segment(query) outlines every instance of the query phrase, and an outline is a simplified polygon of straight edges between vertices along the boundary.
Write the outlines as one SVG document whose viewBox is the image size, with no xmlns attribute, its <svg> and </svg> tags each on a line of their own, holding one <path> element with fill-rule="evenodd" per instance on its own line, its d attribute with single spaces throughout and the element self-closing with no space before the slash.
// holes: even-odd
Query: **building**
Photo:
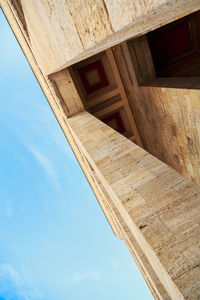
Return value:
<svg viewBox="0 0 200 300">
<path fill-rule="evenodd" d="M 199 124 L 200 110 L 199 98 L 200 78 L 199 64 L 200 48 L 200 23 L 199 18 L 200 2 L 196 0 L 103 0 L 48 0 L 0 0 L 1 7 L 25 54 L 92 188 L 115 234 L 125 242 L 142 273 L 155 299 L 200 299 L 200 187 L 200 128 Z"/>
</svg>

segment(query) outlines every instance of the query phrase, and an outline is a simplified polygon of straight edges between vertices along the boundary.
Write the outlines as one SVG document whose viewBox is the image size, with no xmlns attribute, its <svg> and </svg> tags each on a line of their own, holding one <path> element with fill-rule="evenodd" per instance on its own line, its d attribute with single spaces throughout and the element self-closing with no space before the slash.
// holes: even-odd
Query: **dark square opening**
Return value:
<svg viewBox="0 0 200 300">
<path fill-rule="evenodd" d="M 146 86 L 155 86 L 179 88 L 183 88 L 200 89 L 200 11 L 191 14 L 157 29 L 135 39 L 129 41 L 128 44 L 130 53 L 138 81 L 139 85 Z"/>
<path fill-rule="evenodd" d="M 147 37 L 156 73 L 158 77 L 200 77 L 200 16 L 199 12 L 197 12 L 181 19 L 164 26 L 154 31 L 147 34 Z"/>
</svg>

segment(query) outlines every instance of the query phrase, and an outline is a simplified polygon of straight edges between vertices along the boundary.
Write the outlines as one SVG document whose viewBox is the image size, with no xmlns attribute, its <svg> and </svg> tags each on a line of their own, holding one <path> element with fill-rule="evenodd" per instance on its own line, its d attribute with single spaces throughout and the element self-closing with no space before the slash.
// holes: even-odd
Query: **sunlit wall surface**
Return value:
<svg viewBox="0 0 200 300">
<path fill-rule="evenodd" d="M 153 299 L 148 289 L 123 242 L 116 238 L 110 228 L 92 192 L 39 86 L 1 11 L 0 12 L 0 118 L 0 300 L 112 300 L 132 300 Z"/>
</svg>

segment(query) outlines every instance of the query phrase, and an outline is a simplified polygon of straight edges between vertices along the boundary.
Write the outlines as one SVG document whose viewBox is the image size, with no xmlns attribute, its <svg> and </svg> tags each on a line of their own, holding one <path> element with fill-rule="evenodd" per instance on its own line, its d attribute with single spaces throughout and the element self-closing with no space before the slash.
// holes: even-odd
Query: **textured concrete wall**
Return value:
<svg viewBox="0 0 200 300">
<path fill-rule="evenodd" d="M 132 109 L 142 143 L 146 150 L 198 184 L 200 184 L 200 127 L 199 123 L 200 117 L 200 91 L 192 89 L 184 89 L 157 87 L 151 87 L 139 86 L 133 65 L 128 56 L 125 45 L 119 45 L 114 48 L 115 56 L 129 101 Z M 192 83 L 195 85 L 195 78 Z"/>
<path fill-rule="evenodd" d="M 200 295 L 200 270 L 199 266 L 200 262 L 200 213 L 200 188 L 172 169 L 94 117 L 85 112 L 83 112 L 67 120 L 70 127 L 72 134 L 90 163 L 95 172 L 101 181 L 131 233 L 144 253 L 158 277 L 172 299 L 197 299 Z"/>
<path fill-rule="evenodd" d="M 110 210 L 108 215 L 114 212 L 115 216 L 119 213 L 119 219 L 118 229 L 122 232 L 115 231 L 121 234 L 132 252 L 137 251 L 137 247 L 143 251 L 140 266 L 144 263 L 145 269 L 143 274 L 147 276 L 146 281 L 150 280 L 150 286 L 153 290 L 153 282 L 157 290 L 154 295 L 161 294 L 161 299 L 168 299 L 168 294 L 173 299 L 198 299 L 200 295 L 200 271 L 199 266 L 200 262 L 199 247 L 200 209 L 199 188 L 179 174 L 135 145 L 95 118 L 84 112 L 67 120 L 62 104 L 58 100 L 55 93 L 41 71 L 40 67 L 44 70 L 44 65 L 51 66 L 51 53 L 45 53 L 43 46 L 43 36 L 37 26 L 46 26 L 35 24 L 39 34 L 34 36 L 39 49 L 33 48 L 36 57 L 32 54 L 32 49 L 24 37 L 15 18 L 8 6 L 6 1 L 2 0 L 4 11 L 43 89 L 54 112 L 74 150 L 94 190 L 96 187 L 91 177 L 92 170 L 100 181 L 99 186 L 102 185 L 108 195 L 105 210 Z M 43 65 L 37 65 L 41 54 L 44 58 Z M 92 169 L 88 168 L 84 158 L 88 160 Z M 57 38 L 61 53 L 65 53 Z M 33 45 L 33 36 L 30 35 L 31 45 Z M 52 57 L 56 59 L 56 49 Z M 49 16 L 53 13 L 49 7 Z M 116 222 L 116 218 L 112 218 L 111 222 Z M 157 287 L 160 281 L 161 287 Z"/>
<path fill-rule="evenodd" d="M 35 0 L 12 0 L 15 5 L 17 12 L 23 26 L 27 32 L 31 47 L 42 69 L 45 74 L 53 73 L 56 69 L 61 68 L 67 63 L 79 55 L 88 56 L 93 54 L 93 52 L 98 52 L 132 36 L 135 36 L 144 32 L 160 26 L 162 24 L 166 23 L 200 8 L 200 3 L 196 0 L 139 0 L 135 1 L 125 0 L 119 0 L 115 1 L 107 0 L 51 0 L 47 1 Z M 80 61 L 83 57 L 78 58 Z"/>
</svg>

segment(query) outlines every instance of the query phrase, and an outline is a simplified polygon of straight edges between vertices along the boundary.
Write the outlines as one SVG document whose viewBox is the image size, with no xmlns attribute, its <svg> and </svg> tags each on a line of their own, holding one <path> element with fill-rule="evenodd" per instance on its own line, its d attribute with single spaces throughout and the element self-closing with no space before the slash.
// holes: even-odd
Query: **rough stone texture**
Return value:
<svg viewBox="0 0 200 300">
<path fill-rule="evenodd" d="M 22 22 L 26 23 L 32 49 L 43 71 L 46 75 L 54 72 L 61 68 L 63 69 L 66 64 L 74 62 L 76 56 L 79 61 L 82 59 L 81 54 L 86 57 L 103 50 L 131 37 L 139 35 L 152 29 L 174 20 L 177 18 L 194 11 L 200 8 L 200 4 L 198 0 L 161 0 L 139 0 L 135 1 L 125 0 L 110 1 L 98 0 L 75 0 L 50 0 L 46 1 L 34 0 L 21 0 L 22 11 L 21 9 Z"/>
<path fill-rule="evenodd" d="M 149 14 L 154 11 L 160 6 L 167 6 L 172 4 L 171 1 L 167 0 L 159 0 L 161 1 L 153 0 L 147 0 L 149 1 L 141 0 L 136 1 L 128 0 L 105 0 L 105 1 L 113 27 L 115 31 L 119 30 L 123 27 L 126 26 L 137 19 L 138 19 L 147 14 Z"/>
<path fill-rule="evenodd" d="M 82 43 L 85 50 L 93 46 L 97 43 L 105 38 L 109 35 L 113 33 L 112 27 L 110 21 L 108 13 L 105 6 L 104 1 L 98 0 L 99 1 L 93 0 L 78 0 L 74 1 L 70 0 L 66 0 L 69 10 Z"/>
<path fill-rule="evenodd" d="M 94 186 L 92 186 L 94 191 L 107 219 L 111 226 L 114 232 L 119 238 L 124 240 L 124 241 L 140 270 L 155 299 L 159 299 L 168 300 L 171 298 L 160 281 L 144 253 L 142 249 L 141 249 L 133 235 L 130 231 L 115 205 L 113 201 L 105 189 L 103 185 L 94 170 L 85 156 L 81 148 L 79 148 L 80 152 L 86 163 L 89 172 L 92 176 L 96 187 L 94 190 Z M 139 195 L 134 194 L 134 199 L 139 198 L 143 198 Z M 98 192 L 95 191 L 98 190 Z"/>
<path fill-rule="evenodd" d="M 200 103 L 200 91 L 192 89 L 184 89 L 156 87 L 151 87 L 139 86 L 133 65 L 129 62 L 127 52 L 125 52 L 126 47 L 119 45 L 114 48 L 115 58 L 119 68 L 126 93 L 129 100 L 144 149 L 192 180 L 196 183 L 200 184 Z M 127 66 L 132 67 L 128 70 Z"/>
<path fill-rule="evenodd" d="M 119 212 L 130 232 L 133 236 L 149 261 L 154 271 L 172 299 L 197 299 L 200 295 L 200 257 L 199 253 L 200 245 L 200 188 L 172 169 L 104 124 L 94 117 L 85 112 L 83 112 L 71 118 L 67 121 L 76 140 L 104 187 Z M 185 283 L 188 275 L 188 285 Z"/>
<path fill-rule="evenodd" d="M 140 268 L 153 293 L 155 299 L 169 299 L 169 295 L 174 299 L 198 299 L 200 295 L 199 242 L 200 211 L 199 188 L 161 162 L 85 112 L 75 116 L 67 121 L 62 103 L 57 103 L 57 99 L 49 87 L 49 82 L 43 75 L 40 68 L 50 68 L 60 64 L 64 55 L 66 43 L 71 41 L 63 40 L 63 48 L 59 35 L 51 53 L 45 52 L 39 43 L 43 44 L 43 38 L 47 44 L 51 42 L 45 34 L 51 34 L 51 26 L 47 29 L 40 18 L 36 19 L 43 29 L 39 28 L 37 22 L 34 29 L 38 35 L 31 33 L 32 37 L 31 44 L 36 38 L 34 50 L 29 48 L 17 23 L 9 8 L 7 0 L 2 0 L 1 5 L 44 91 L 48 98 L 50 104 L 53 109 L 83 168 L 88 177 L 92 187 L 95 191 L 95 186 L 92 182 L 91 175 L 93 171 L 97 182 L 105 193 L 106 202 L 105 209 L 111 224 L 115 223 L 116 227 L 112 225 L 118 235 L 124 239 Z M 35 12 L 28 7 L 25 16 L 26 20 L 33 18 Z M 37 5 L 39 1 L 22 0 L 24 7 L 30 4 Z M 51 7 L 47 18 L 51 19 L 52 12 Z M 198 107 L 198 100 L 195 96 L 194 104 Z M 79 51 L 83 50 L 82 45 L 78 43 Z M 85 163 L 85 159 L 89 161 L 90 169 Z M 31 50 L 35 51 L 36 60 Z M 189 144 L 193 150 L 192 144 L 189 139 Z M 186 1 L 192 3 L 197 3 L 197 1 Z M 69 20 L 69 28 L 73 22 Z M 57 50 L 61 56 L 57 58 Z M 62 7 L 66 8 L 61 0 Z M 186 119 L 191 117 L 186 114 Z M 41 61 L 41 65 L 36 64 Z M 31 28 L 29 23 L 28 30 Z M 196 9 L 196 6 L 191 9 Z"/>
<path fill-rule="evenodd" d="M 57 66 L 59 66 L 66 61 L 77 55 L 84 50 L 84 49 L 69 11 L 66 2 L 63 0 L 59 1 L 55 0 L 47 1 L 33 0 L 35 1 L 27 0 L 21 0 L 31 43 L 32 49 L 44 73 L 48 73 Z"/>
<path fill-rule="evenodd" d="M 83 104 L 79 96 L 78 92 L 76 88 L 69 72 L 66 68 L 65 70 L 60 71 L 55 74 L 52 74 L 49 78 L 50 81 L 53 86 L 53 90 L 54 89 L 58 100 L 60 104 L 64 110 L 67 117 L 71 116 L 79 112 L 84 110 Z"/>
</svg>

